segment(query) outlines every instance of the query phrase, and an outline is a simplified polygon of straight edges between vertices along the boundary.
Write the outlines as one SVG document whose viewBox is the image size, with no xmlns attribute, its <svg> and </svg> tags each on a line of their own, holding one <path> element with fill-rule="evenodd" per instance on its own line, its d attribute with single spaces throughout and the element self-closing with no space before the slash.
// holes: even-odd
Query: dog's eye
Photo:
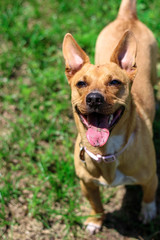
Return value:
<svg viewBox="0 0 160 240">
<path fill-rule="evenodd" d="M 109 86 L 116 86 L 121 84 L 121 81 L 116 79 L 113 80 L 108 83 Z"/>
<path fill-rule="evenodd" d="M 75 85 L 79 88 L 82 88 L 87 86 L 87 83 L 84 81 L 80 80 L 81 81 L 77 81 L 79 82 Z"/>
</svg>

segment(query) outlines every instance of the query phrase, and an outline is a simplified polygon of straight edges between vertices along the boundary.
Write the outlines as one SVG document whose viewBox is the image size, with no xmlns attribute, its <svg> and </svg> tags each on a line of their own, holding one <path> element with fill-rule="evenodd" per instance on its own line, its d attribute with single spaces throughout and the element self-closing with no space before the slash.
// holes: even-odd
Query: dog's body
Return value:
<svg viewBox="0 0 160 240">
<path fill-rule="evenodd" d="M 86 224 L 89 231 L 93 233 L 101 228 L 104 216 L 103 207 L 101 203 L 98 184 L 109 186 L 116 186 L 122 184 L 138 184 L 142 186 L 143 192 L 143 197 L 141 213 L 144 224 L 156 216 L 155 195 L 157 187 L 157 182 L 155 152 L 152 137 L 152 123 L 154 119 L 155 111 L 155 107 L 153 91 L 153 85 L 156 81 L 156 57 L 157 47 L 156 42 L 150 30 L 136 18 L 135 0 L 123 0 L 121 6 L 117 19 L 103 30 L 99 35 L 96 46 L 96 65 L 90 64 L 88 56 L 85 53 L 78 45 L 70 34 L 66 35 L 63 45 L 63 51 L 66 64 L 66 74 L 72 90 L 72 102 L 75 121 L 78 129 L 78 135 L 75 147 L 75 166 L 76 172 L 80 180 L 83 194 L 87 197 L 92 207 L 91 217 L 87 218 Z"/>
</svg>

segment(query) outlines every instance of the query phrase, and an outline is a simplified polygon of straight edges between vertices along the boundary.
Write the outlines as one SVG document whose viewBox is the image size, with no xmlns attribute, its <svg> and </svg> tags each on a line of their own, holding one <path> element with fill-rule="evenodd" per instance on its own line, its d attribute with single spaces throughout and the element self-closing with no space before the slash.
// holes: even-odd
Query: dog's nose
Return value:
<svg viewBox="0 0 160 240">
<path fill-rule="evenodd" d="M 104 99 L 103 95 L 102 95 L 98 92 L 92 92 L 88 94 L 86 98 L 86 104 L 90 107 L 97 107 L 104 103 Z"/>
</svg>

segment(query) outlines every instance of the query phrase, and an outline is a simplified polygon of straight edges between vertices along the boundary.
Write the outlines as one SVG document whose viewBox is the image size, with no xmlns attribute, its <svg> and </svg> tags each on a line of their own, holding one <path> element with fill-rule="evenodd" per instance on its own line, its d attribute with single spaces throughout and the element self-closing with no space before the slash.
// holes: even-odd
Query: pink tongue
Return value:
<svg viewBox="0 0 160 240">
<path fill-rule="evenodd" d="M 108 129 L 106 128 L 99 128 L 92 126 L 90 127 L 89 127 L 86 134 L 87 136 L 87 138 L 90 144 L 95 147 L 100 147 L 104 145 L 107 141 L 109 137 L 109 133 L 110 134 Z"/>
</svg>

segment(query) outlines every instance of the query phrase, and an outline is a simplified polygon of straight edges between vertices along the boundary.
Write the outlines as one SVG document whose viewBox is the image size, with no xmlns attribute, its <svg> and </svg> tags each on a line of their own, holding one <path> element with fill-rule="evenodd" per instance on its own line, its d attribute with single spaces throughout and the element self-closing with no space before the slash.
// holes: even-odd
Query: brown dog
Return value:
<svg viewBox="0 0 160 240">
<path fill-rule="evenodd" d="M 156 83 L 156 57 L 157 47 L 155 39 L 149 29 L 137 19 L 136 12 L 136 0 L 123 0 L 119 12 L 117 19 L 106 27 L 99 35 L 96 46 L 96 65 L 91 64 L 87 55 L 78 45 L 70 34 L 66 34 L 63 44 L 63 52 L 66 64 L 66 73 L 72 92 L 72 103 L 74 116 L 78 131 L 78 135 L 75 148 L 75 165 L 76 173 L 80 179 L 81 187 L 83 193 L 89 201 L 92 208 L 91 215 L 86 222 L 87 228 L 92 234 L 101 228 L 104 217 L 104 212 L 100 197 L 99 188 L 98 184 L 106 186 L 116 186 L 122 184 L 138 184 L 142 186 L 143 192 L 143 196 L 141 212 L 141 217 L 144 223 L 153 219 L 156 215 L 156 210 L 155 197 L 157 186 L 155 151 L 152 138 L 152 125 L 155 113 L 155 105 L 152 85 Z"/>
</svg>

